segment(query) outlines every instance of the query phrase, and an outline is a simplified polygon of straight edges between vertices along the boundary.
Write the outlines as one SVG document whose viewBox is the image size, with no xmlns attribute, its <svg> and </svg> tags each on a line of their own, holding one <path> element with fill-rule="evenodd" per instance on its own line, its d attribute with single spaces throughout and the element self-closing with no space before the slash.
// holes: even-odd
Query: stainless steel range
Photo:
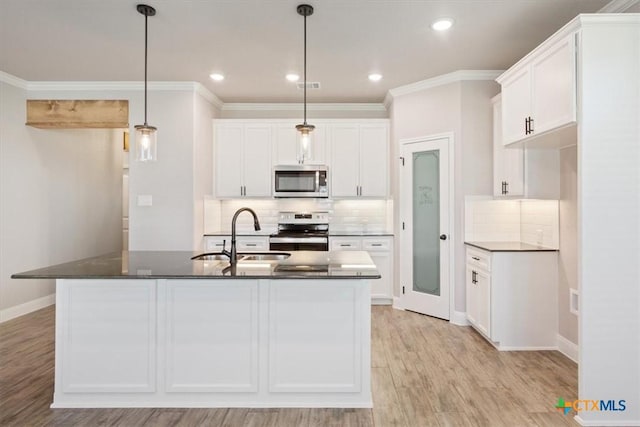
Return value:
<svg viewBox="0 0 640 427">
<path fill-rule="evenodd" d="M 328 251 L 329 219 L 328 212 L 315 212 L 307 213 L 285 212 L 279 212 L 278 233 L 270 236 L 270 250 L 287 251 L 297 250 Z"/>
</svg>

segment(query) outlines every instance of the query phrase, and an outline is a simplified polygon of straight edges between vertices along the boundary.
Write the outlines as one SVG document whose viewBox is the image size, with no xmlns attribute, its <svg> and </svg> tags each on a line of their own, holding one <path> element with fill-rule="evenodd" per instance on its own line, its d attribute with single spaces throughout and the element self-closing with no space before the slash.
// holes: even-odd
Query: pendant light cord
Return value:
<svg viewBox="0 0 640 427">
<path fill-rule="evenodd" d="M 307 125 L 307 66 L 307 17 L 305 14 L 304 19 L 304 124 Z"/>
<path fill-rule="evenodd" d="M 144 126 L 148 126 L 147 119 L 147 59 L 148 29 L 147 31 L 148 14 L 145 13 L 145 49 L 144 60 L 145 64 L 144 69 Z"/>
</svg>

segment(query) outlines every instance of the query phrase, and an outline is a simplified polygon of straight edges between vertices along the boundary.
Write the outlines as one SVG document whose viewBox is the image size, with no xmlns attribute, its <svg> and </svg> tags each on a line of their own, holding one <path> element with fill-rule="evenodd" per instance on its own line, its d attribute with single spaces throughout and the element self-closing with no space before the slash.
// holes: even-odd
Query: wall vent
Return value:
<svg viewBox="0 0 640 427">
<path fill-rule="evenodd" d="M 320 82 L 308 82 L 307 81 L 306 86 L 308 90 L 315 89 L 320 89 Z M 297 88 L 300 89 L 304 89 L 304 82 L 298 82 L 297 84 Z"/>
</svg>

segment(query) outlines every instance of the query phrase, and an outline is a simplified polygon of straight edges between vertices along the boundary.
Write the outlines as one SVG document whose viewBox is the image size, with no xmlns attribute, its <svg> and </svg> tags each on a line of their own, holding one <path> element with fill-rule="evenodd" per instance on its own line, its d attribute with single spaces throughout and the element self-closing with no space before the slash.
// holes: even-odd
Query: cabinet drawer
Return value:
<svg viewBox="0 0 640 427">
<path fill-rule="evenodd" d="M 478 251 L 480 250 L 467 249 L 466 261 L 467 265 L 473 266 L 488 272 L 491 271 L 491 254 L 488 252 Z"/>
<path fill-rule="evenodd" d="M 227 241 L 226 242 L 227 249 L 229 249 L 231 240 L 231 236 L 216 236 L 212 237 L 205 237 L 205 246 L 204 250 L 207 252 L 211 252 L 220 251 L 223 249 L 223 241 Z"/>
<path fill-rule="evenodd" d="M 269 245 L 268 238 L 251 238 L 243 237 L 241 238 L 237 238 L 237 246 L 239 251 L 264 251 L 269 250 Z"/>
<path fill-rule="evenodd" d="M 363 250 L 370 251 L 389 251 L 391 248 L 390 240 L 386 239 L 363 239 L 362 246 Z"/>
<path fill-rule="evenodd" d="M 336 239 L 332 238 L 330 241 L 330 246 L 331 250 L 362 250 L 362 243 L 361 239 L 350 239 L 340 238 Z"/>
</svg>

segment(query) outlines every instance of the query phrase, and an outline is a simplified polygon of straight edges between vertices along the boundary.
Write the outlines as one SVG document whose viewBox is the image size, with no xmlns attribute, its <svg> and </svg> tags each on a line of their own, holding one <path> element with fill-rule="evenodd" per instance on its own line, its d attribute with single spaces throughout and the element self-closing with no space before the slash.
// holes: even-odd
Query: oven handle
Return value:
<svg viewBox="0 0 640 427">
<path fill-rule="evenodd" d="M 328 238 L 324 237 L 270 237 L 269 243 L 274 243 L 320 243 L 324 244 L 328 243 Z"/>
</svg>

